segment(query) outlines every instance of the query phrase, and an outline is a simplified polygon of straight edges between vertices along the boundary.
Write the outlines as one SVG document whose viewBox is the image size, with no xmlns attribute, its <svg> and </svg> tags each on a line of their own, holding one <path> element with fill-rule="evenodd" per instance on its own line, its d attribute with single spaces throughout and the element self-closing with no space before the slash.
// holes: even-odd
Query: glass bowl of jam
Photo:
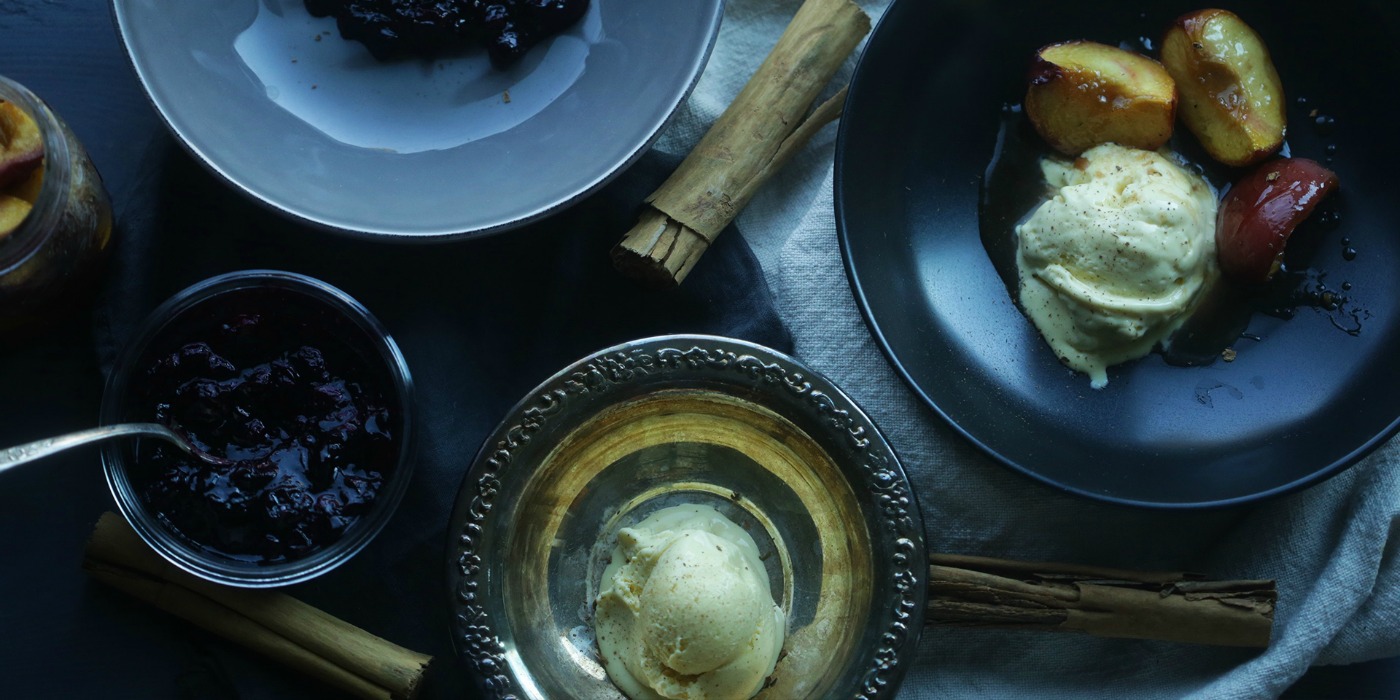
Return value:
<svg viewBox="0 0 1400 700">
<path fill-rule="evenodd" d="M 102 450 L 106 480 L 121 510 L 143 540 L 176 566 L 209 580 L 244 587 L 280 586 L 310 579 L 348 560 L 384 528 L 407 488 L 413 463 L 411 376 L 401 352 L 379 322 L 357 301 L 329 284 L 299 274 L 266 270 L 228 273 L 200 282 L 173 296 L 151 314 L 123 350 L 107 383 L 101 410 L 101 423 L 160 422 L 188 437 L 198 450 L 218 459 L 201 461 L 160 440 L 111 441 Z"/>
</svg>

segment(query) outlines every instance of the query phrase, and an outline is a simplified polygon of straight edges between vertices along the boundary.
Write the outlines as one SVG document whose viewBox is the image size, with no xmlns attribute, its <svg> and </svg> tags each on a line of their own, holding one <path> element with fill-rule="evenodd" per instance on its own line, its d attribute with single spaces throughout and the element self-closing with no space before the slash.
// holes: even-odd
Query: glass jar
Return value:
<svg viewBox="0 0 1400 700">
<path fill-rule="evenodd" d="M 41 134 L 43 153 L 39 184 L 11 183 L 0 188 L 0 196 L 16 196 L 30 201 L 31 209 L 15 229 L 0 233 L 0 333 L 36 327 L 88 301 L 110 243 L 112 228 L 111 204 L 100 177 L 76 136 L 49 106 L 23 86 L 0 75 L 0 101 L 8 102 L 31 118 Z"/>
</svg>

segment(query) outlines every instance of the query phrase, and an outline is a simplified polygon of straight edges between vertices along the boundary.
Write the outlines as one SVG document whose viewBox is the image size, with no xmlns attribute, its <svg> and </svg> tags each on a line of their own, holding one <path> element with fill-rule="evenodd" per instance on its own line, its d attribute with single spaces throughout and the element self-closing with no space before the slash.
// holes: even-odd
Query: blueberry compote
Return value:
<svg viewBox="0 0 1400 700">
<path fill-rule="evenodd" d="M 315 17 L 334 16 L 342 38 L 362 42 L 376 59 L 383 60 L 407 56 L 434 56 L 467 44 L 478 44 L 485 47 L 495 68 L 504 68 L 516 62 L 535 44 L 566 29 L 578 20 L 588 8 L 588 0 L 305 0 L 306 9 Z"/>
<path fill-rule="evenodd" d="M 358 330 L 335 311 L 294 291 L 256 288 L 226 293 L 193 308 L 152 343 L 133 380 L 133 419 L 159 421 L 189 436 L 197 447 L 229 463 L 214 467 L 159 441 L 142 441 L 131 469 L 132 482 L 144 503 L 168 526 L 199 548 L 236 559 L 270 564 L 299 559 L 338 540 L 352 523 L 367 513 L 396 463 L 399 430 L 384 389 L 389 380 L 347 342 Z"/>
</svg>

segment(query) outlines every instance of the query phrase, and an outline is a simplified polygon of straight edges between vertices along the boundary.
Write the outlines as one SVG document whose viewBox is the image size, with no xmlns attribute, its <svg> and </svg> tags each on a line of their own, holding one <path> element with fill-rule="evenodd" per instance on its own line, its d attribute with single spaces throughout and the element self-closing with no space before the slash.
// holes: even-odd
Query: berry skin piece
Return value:
<svg viewBox="0 0 1400 700">
<path fill-rule="evenodd" d="M 473 44 L 484 47 L 495 68 L 503 70 L 515 64 L 534 45 L 569 28 L 585 14 L 590 0 L 305 0 L 306 9 L 314 16 L 336 18 L 341 37 L 361 42 L 376 59 L 383 61 L 414 57 L 431 58 Z"/>
</svg>

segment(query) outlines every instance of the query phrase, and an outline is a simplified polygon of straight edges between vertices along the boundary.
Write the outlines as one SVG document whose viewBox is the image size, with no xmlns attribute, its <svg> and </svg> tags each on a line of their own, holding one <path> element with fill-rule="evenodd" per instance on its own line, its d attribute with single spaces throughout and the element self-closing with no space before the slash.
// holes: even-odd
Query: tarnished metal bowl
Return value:
<svg viewBox="0 0 1400 700">
<path fill-rule="evenodd" d="M 622 698 L 602 667 L 592 629 L 592 604 L 617 531 L 662 508 L 686 502 L 712 506 L 749 532 L 758 544 L 776 601 L 786 611 L 789 628 L 781 659 L 759 698 L 892 697 L 918 643 L 926 593 L 925 554 L 920 516 L 899 461 L 871 421 L 838 389 L 791 357 L 743 341 L 707 336 L 669 336 L 636 341 L 599 352 L 561 371 L 522 400 L 482 448 L 464 481 L 449 529 L 449 571 L 454 640 L 459 654 L 491 696 Z"/>
</svg>

